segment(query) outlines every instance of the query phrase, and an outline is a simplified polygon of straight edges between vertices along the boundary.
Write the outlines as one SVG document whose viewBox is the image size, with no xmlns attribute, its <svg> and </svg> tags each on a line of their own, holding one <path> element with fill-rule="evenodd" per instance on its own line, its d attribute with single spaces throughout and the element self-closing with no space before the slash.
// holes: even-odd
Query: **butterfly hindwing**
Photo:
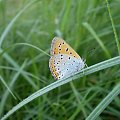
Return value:
<svg viewBox="0 0 120 120">
<path fill-rule="evenodd" d="M 53 76 L 54 76 L 55 79 L 60 79 L 71 76 L 71 75 L 76 73 L 78 71 L 84 67 L 84 63 L 83 61 L 76 58 L 72 56 L 70 56 L 66 54 L 59 54 L 55 55 L 50 58 L 50 61 L 49 66 Z"/>
</svg>

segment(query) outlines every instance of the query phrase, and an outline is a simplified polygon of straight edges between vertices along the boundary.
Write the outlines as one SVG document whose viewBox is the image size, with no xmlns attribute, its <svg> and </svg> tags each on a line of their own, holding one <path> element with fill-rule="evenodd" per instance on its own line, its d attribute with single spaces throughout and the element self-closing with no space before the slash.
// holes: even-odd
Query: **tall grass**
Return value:
<svg viewBox="0 0 120 120">
<path fill-rule="evenodd" d="M 119 100 L 120 76 L 119 63 L 120 65 L 119 48 L 119 32 L 120 26 L 119 21 L 120 1 L 87 0 L 81 1 L 83 0 L 53 0 L 51 1 L 47 0 L 43 1 L 33 0 L 15 2 L 15 0 L 7 1 L 0 0 L 0 5 L 0 74 L 2 80 L 0 90 L 0 119 L 19 120 L 23 119 L 27 120 L 32 119 L 48 120 L 53 119 L 60 120 L 62 119 L 67 120 L 88 119 L 86 120 L 97 119 L 99 120 L 104 119 L 108 120 L 111 119 L 120 119 L 120 104 Z M 55 82 L 51 74 L 48 66 L 49 58 L 50 58 L 49 53 L 51 41 L 54 36 L 62 36 L 80 55 L 86 59 L 86 62 L 89 67 L 69 78 Z M 11 94 L 15 95 L 16 101 Z M 93 48 L 94 50 L 90 52 Z"/>
</svg>

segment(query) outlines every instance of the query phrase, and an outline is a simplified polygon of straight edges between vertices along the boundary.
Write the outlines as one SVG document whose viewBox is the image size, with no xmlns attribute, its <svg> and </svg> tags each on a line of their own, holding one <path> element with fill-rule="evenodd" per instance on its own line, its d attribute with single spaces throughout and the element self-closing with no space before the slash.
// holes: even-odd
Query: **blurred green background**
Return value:
<svg viewBox="0 0 120 120">
<path fill-rule="evenodd" d="M 118 55 L 118 52 L 112 27 L 108 11 L 105 0 L 0 0 L 0 42 L 1 46 L 0 51 L 0 75 L 10 88 L 14 94 L 17 98 L 16 101 L 13 97 L 8 91 L 4 84 L 1 81 L 0 88 L 0 116 L 2 116 L 7 112 L 14 106 L 27 97 L 36 91 L 46 86 L 55 81 L 52 76 L 50 72 L 48 63 L 50 57 L 44 53 L 45 52 L 49 54 L 52 39 L 56 36 L 60 36 L 61 37 L 74 48 L 81 57 L 86 59 L 87 66 L 90 66 Z M 99 103 L 113 88 L 120 80 L 120 66 L 116 66 L 90 75 L 79 79 L 55 89 L 31 102 L 13 114 L 9 119 L 10 120 L 79 120 L 84 120 Z M 120 120 L 120 101 L 118 96 L 104 111 L 97 120 Z M 111 11 L 118 37 L 120 37 L 120 0 L 109 0 Z M 44 51 L 43 53 L 25 44 L 15 44 L 17 43 L 28 43 L 37 47 Z M 22 72 L 19 71 L 22 69 Z M 101 46 L 100 41 L 102 44 Z"/>
</svg>

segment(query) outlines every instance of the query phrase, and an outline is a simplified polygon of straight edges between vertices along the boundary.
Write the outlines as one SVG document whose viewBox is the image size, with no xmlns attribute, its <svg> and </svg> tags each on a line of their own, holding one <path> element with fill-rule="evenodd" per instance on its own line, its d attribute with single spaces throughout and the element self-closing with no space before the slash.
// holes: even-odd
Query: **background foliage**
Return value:
<svg viewBox="0 0 120 120">
<path fill-rule="evenodd" d="M 18 99 L 14 99 L 13 97 L 8 91 L 4 84 L 1 81 L 0 88 L 0 116 L 2 116 L 23 99 L 30 95 L 36 91 L 48 85 L 54 81 L 53 77 L 52 77 L 48 66 L 49 56 L 44 53 L 44 52 L 49 53 L 51 42 L 54 36 L 60 36 L 66 40 L 78 53 L 81 57 L 85 58 L 88 66 L 90 66 L 113 57 L 118 56 L 118 52 L 114 35 L 108 11 L 106 4 L 106 1 L 102 0 L 45 0 L 23 0 L 19 1 L 13 0 L 6 1 L 4 0 L 0 0 L 0 41 L 1 45 L 0 52 L 1 50 L 0 59 L 0 75 L 3 79 L 8 85 L 14 94 Z M 8 120 L 19 120 L 23 119 L 27 120 L 31 119 L 36 120 L 62 120 L 60 119 L 67 120 L 69 119 L 74 120 L 82 120 L 86 118 L 93 110 L 105 97 L 113 88 L 120 80 L 120 65 L 112 67 L 79 79 L 57 88 L 31 102 L 12 115 Z M 103 112 L 98 119 L 113 120 L 120 120 L 120 106 L 119 95 Z M 120 8 L 120 0 L 109 1 L 111 12 L 115 25 L 116 30 L 119 38 L 120 24 L 120 18 L 119 14 Z M 28 43 L 38 47 L 44 51 L 43 53 L 25 44 L 15 44 L 17 43 Z"/>
</svg>

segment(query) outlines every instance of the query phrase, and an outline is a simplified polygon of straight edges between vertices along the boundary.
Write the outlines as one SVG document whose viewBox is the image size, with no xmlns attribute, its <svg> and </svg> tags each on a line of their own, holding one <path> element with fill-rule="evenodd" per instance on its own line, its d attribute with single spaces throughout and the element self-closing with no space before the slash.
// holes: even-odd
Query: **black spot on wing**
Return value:
<svg viewBox="0 0 120 120">
<path fill-rule="evenodd" d="M 68 50 L 68 48 L 66 48 L 66 53 Z"/>
</svg>

